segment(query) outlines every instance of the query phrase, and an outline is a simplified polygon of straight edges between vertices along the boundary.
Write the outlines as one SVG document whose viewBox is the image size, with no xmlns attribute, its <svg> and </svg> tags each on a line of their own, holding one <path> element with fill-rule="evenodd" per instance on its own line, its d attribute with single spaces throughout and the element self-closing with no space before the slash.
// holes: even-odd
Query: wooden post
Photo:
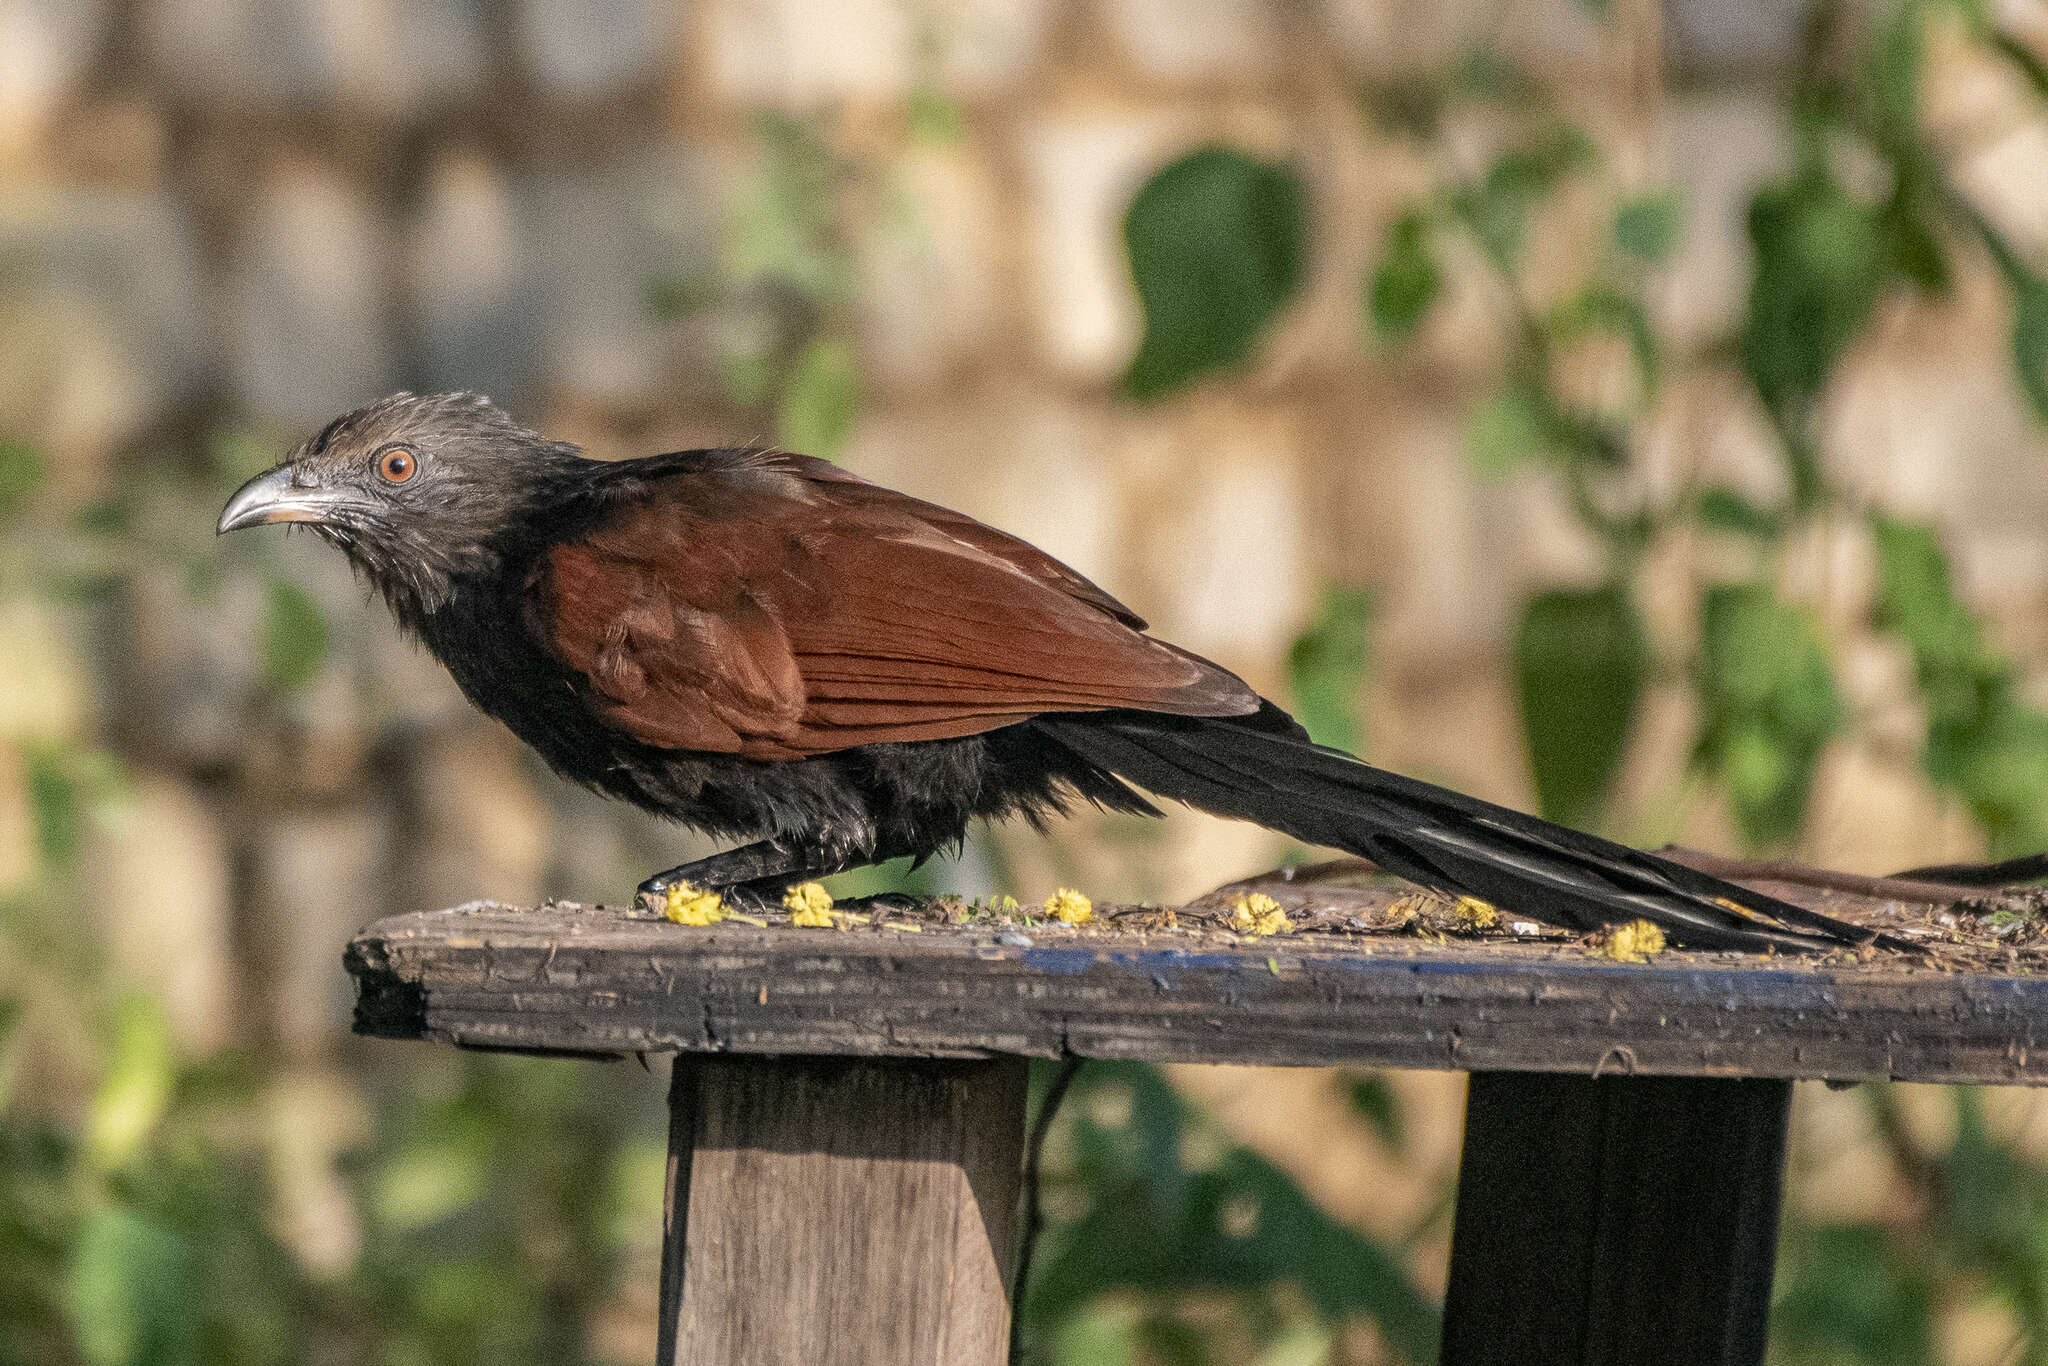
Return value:
<svg viewBox="0 0 2048 1366">
<path fill-rule="evenodd" d="M 1756 1366 L 1764 1355 L 1791 1084 L 1777 1080 L 1578 1076 L 1483 1071 L 1471 1077 L 1440 1366 Z"/>
<path fill-rule="evenodd" d="M 1021 1059 L 941 1063 L 894 1060 L 678 1058 L 672 1073 L 658 1362 L 664 1366 L 998 1366 L 1005 1361 L 1009 1328 L 1007 1293 L 1023 1138 L 1027 1067 Z"/>
</svg>

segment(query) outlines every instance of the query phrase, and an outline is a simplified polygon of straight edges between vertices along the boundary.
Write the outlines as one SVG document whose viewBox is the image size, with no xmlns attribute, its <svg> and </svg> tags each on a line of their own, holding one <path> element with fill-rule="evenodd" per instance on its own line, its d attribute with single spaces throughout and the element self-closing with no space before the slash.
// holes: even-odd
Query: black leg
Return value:
<svg viewBox="0 0 2048 1366">
<path fill-rule="evenodd" d="M 1440 1366 L 1755 1366 L 1763 1361 L 1791 1083 L 1765 1079 L 1605 1078 L 1516 1073 L 1475 1073 L 1471 1079 Z"/>
<path fill-rule="evenodd" d="M 672 886 L 684 882 L 723 893 L 742 890 L 759 895 L 778 892 L 789 884 L 842 871 L 861 860 L 815 848 L 792 849 L 770 839 L 727 850 L 656 874 L 639 885 L 640 896 L 660 897 Z"/>
</svg>

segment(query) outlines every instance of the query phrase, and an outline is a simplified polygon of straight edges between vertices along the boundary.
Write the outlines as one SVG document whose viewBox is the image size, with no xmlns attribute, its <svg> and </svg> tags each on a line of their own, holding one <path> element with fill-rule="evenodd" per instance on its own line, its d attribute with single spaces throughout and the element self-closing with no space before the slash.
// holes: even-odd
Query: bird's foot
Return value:
<svg viewBox="0 0 2048 1366">
<path fill-rule="evenodd" d="M 726 884 L 703 884 L 664 874 L 647 879 L 636 889 L 635 904 L 643 911 L 657 917 L 666 917 L 671 909 L 671 892 L 685 890 L 688 899 L 714 896 L 723 910 L 751 914 L 780 908 L 783 886 L 766 882 L 745 882 Z"/>
<path fill-rule="evenodd" d="M 842 909 L 869 912 L 880 910 L 889 911 L 906 911 L 919 909 L 930 899 L 900 892 L 880 892 L 857 897 L 841 899 L 837 904 Z"/>
</svg>

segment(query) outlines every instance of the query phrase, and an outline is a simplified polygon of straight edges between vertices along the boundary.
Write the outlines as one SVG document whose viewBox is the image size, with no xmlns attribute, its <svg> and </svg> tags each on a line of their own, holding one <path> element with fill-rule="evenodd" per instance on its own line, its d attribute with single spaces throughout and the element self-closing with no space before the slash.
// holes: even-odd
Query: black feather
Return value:
<svg viewBox="0 0 2048 1366">
<path fill-rule="evenodd" d="M 1585 930 L 1641 918 L 1689 945 L 1705 948 L 1820 950 L 1881 940 L 1874 932 L 1590 835 L 1365 764 L 1343 753 L 1315 745 L 1271 703 L 1247 718 L 1191 718 L 1132 712 L 1038 717 L 1032 727 L 1078 756 L 1161 796 L 1216 814 L 1255 822 L 1314 844 L 1345 850 L 1426 887 L 1454 895 L 1471 895 L 1530 918 Z"/>
</svg>

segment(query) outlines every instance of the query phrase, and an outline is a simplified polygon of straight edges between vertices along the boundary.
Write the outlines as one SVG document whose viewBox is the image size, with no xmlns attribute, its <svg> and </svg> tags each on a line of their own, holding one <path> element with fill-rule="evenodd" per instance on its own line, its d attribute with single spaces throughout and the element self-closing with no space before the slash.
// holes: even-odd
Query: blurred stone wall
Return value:
<svg viewBox="0 0 2048 1366">
<path fill-rule="evenodd" d="M 401 640 L 331 552 L 300 536 L 211 537 L 227 448 L 267 461 L 325 418 L 393 389 L 484 388 L 532 424 L 612 455 L 765 437 L 763 411 L 731 402 L 721 373 L 747 315 L 721 306 L 666 317 L 650 304 L 666 282 L 714 279 L 732 267 L 730 223 L 761 169 L 760 110 L 804 116 L 850 169 L 830 226 L 854 283 L 839 326 L 856 348 L 862 397 L 843 461 L 862 473 L 995 521 L 1078 565 L 1182 642 L 1279 691 L 1286 648 L 1328 580 L 1370 585 L 1379 597 L 1368 748 L 1381 761 L 1518 804 L 1531 798 L 1501 662 L 1510 615 L 1528 589 L 1590 574 L 1595 554 L 1541 474 L 1482 481 L 1462 454 L 1464 414 L 1499 362 L 1500 299 L 1462 274 L 1414 353 L 1392 358 L 1359 341 L 1358 282 L 1397 203 L 1425 183 L 1426 167 L 1360 118 L 1352 83 L 1436 66 L 1486 26 L 1568 92 L 1572 114 L 1607 147 L 1614 190 L 1672 180 L 1686 196 L 1685 232 L 1658 290 L 1659 322 L 1697 357 L 1677 370 L 1647 443 L 1660 469 L 1770 479 L 1757 413 L 1713 350 L 1741 307 L 1746 195 L 1785 166 L 1788 135 L 1774 83 L 1797 24 L 1797 5 L 1624 5 L 1610 26 L 1570 0 L 1455 5 L 1389 0 L 0 0 L 0 435 L 32 441 L 54 460 L 61 514 L 124 490 L 134 511 L 129 556 L 111 598 L 0 602 L 0 772 L 40 736 L 98 740 L 122 757 L 131 781 L 90 847 L 88 904 L 128 975 L 164 990 L 188 1043 L 260 1042 L 313 1061 L 331 1055 L 348 1015 L 338 950 L 373 915 L 478 897 L 611 899 L 697 845 L 553 782 Z M 1950 300 L 1891 309 L 1830 403 L 1828 456 L 1860 488 L 1947 531 L 1969 590 L 2024 659 L 2048 646 L 2048 443 L 2014 394 L 1998 290 L 1973 266 Z M 1215 138 L 1291 159 L 1311 182 L 1315 252 L 1311 284 L 1246 373 L 1147 408 L 1113 395 L 1140 329 L 1119 231 L 1130 192 L 1168 157 Z M 1010 831 L 954 874 L 972 892 L 1005 866 L 1020 895 L 1069 880 L 1104 895 L 1182 897 L 1276 857 L 1273 838 L 1190 816 L 1145 839 L 1126 824 L 1081 820 L 1054 843 Z M 1807 855 L 1872 870 L 1970 853 L 1972 835 L 1885 747 L 1912 729 L 1897 718 L 1828 757 Z M 1984 202 L 2029 249 L 2048 244 L 2048 132 L 1999 75 L 1938 54 L 1930 105 Z M 1690 733 L 1681 690 L 1654 698 L 1625 784 L 1624 831 L 1732 846 L 1710 800 L 1673 809 Z M 327 611 L 335 647 L 310 686 L 285 695 L 261 682 L 259 627 L 273 573 L 300 585 Z M 1846 526 L 1793 550 L 1785 574 L 1855 641 L 1871 560 L 1861 530 Z M 1567 284 L 1604 206 L 1569 200 L 1539 222 L 1533 290 Z M 1704 552 L 1683 545 L 1653 565 L 1648 605 L 1661 632 L 1684 635 Z M 1846 686 L 1883 723 L 1907 665 L 1879 642 L 1854 641 Z M 0 781 L 0 884 L 24 867 L 26 814 L 14 780 Z"/>
</svg>

